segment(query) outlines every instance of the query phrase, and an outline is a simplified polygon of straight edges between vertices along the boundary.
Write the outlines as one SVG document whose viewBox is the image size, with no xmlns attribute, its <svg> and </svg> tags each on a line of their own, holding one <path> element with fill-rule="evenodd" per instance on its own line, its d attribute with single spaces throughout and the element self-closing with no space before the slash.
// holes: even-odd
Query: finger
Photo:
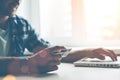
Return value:
<svg viewBox="0 0 120 80">
<path fill-rule="evenodd" d="M 51 66 L 55 66 L 60 64 L 62 62 L 58 61 L 50 61 L 48 65 Z"/>
<path fill-rule="evenodd" d="M 55 46 L 50 48 L 49 49 L 51 53 L 57 53 L 61 51 L 62 50 L 67 49 L 63 46 Z"/>
<path fill-rule="evenodd" d="M 117 61 L 117 55 L 113 52 L 115 51 L 109 50 L 113 55 L 116 61 Z"/>
<path fill-rule="evenodd" d="M 63 57 L 59 54 L 55 55 L 53 58 L 53 60 L 58 61 L 60 61 L 62 58 Z"/>
<path fill-rule="evenodd" d="M 59 68 L 56 66 L 43 66 L 41 67 L 40 65 L 39 69 L 39 73 L 42 74 L 53 71 L 57 70 Z"/>
<path fill-rule="evenodd" d="M 112 51 L 107 50 L 106 49 L 105 54 L 111 58 L 113 60 L 111 61 L 116 61 L 115 57 L 113 53 L 110 52 Z"/>
<path fill-rule="evenodd" d="M 97 56 L 96 54 L 96 58 L 103 60 L 105 60 L 105 56 L 100 54 L 98 54 Z"/>
<path fill-rule="evenodd" d="M 99 49 L 94 50 L 94 52 L 100 54 L 108 56 L 114 61 L 115 61 L 115 57 L 114 57 L 113 53 L 112 53 L 109 51 L 101 48 L 97 48 Z"/>
<path fill-rule="evenodd" d="M 49 72 L 52 71 L 58 70 L 58 66 L 54 65 L 56 66 L 49 66 L 48 68 Z"/>
</svg>

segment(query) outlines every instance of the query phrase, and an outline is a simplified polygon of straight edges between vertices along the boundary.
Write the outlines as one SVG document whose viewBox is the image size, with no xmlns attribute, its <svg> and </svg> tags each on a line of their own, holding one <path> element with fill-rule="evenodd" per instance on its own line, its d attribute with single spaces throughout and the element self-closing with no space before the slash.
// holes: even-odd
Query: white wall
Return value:
<svg viewBox="0 0 120 80">
<path fill-rule="evenodd" d="M 22 0 L 22 2 L 19 7 L 17 11 L 17 14 L 29 20 L 30 20 L 30 0 Z"/>
</svg>

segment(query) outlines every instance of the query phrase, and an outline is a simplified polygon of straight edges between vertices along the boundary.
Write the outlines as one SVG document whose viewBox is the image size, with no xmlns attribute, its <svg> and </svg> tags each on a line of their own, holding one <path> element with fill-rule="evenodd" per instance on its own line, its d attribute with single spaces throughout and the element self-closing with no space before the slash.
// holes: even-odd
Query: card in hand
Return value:
<svg viewBox="0 0 120 80">
<path fill-rule="evenodd" d="M 64 49 L 66 50 L 62 50 L 58 53 L 57 53 L 53 55 L 58 55 L 59 53 L 62 57 L 66 57 L 69 53 L 71 50 L 72 49 Z"/>
</svg>

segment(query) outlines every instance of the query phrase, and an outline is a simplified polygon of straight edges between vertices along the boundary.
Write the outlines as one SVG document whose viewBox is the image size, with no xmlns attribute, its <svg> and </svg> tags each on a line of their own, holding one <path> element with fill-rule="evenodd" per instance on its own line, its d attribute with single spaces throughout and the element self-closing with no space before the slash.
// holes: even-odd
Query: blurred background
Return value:
<svg viewBox="0 0 120 80">
<path fill-rule="evenodd" d="M 120 4 L 120 0 L 23 0 L 22 4 L 21 4 L 17 13 L 19 15 L 27 19 L 32 25 L 36 30 L 39 36 L 50 42 L 54 45 L 63 45 L 69 47 L 114 47 L 120 48 Z"/>
</svg>

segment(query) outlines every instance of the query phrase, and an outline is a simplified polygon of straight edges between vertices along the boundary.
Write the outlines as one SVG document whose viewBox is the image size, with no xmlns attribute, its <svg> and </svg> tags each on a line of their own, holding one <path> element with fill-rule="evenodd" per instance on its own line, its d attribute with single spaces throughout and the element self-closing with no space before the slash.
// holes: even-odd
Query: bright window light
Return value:
<svg viewBox="0 0 120 80">
<path fill-rule="evenodd" d="M 120 21 L 120 8 L 119 3 L 120 5 L 120 0 L 26 0 L 28 1 L 25 0 L 26 4 L 25 4 L 24 3 L 24 8 L 21 8 L 22 14 L 23 12 L 28 16 L 29 14 L 29 18 L 31 22 L 34 26 L 33 26 L 40 35 L 40 37 L 41 37 L 50 42 L 54 44 L 61 45 L 69 46 L 71 47 L 75 46 L 79 47 L 88 46 L 112 46 L 119 46 L 120 44 Z M 24 9 L 26 5 L 27 4 L 29 5 L 28 9 L 26 10 L 24 10 Z M 27 3 L 27 2 L 29 2 L 31 3 Z"/>
<path fill-rule="evenodd" d="M 112 40 L 116 40 L 120 39 L 118 35 L 120 34 L 120 33 L 116 35 L 116 30 L 118 33 L 118 27 L 119 29 L 117 21 L 118 9 L 118 0 L 84 0 L 85 13 L 86 17 L 86 21 L 87 29 L 86 27 L 87 31 L 86 30 L 87 34 L 87 39 L 93 41 L 101 41 Z"/>
<path fill-rule="evenodd" d="M 41 32 L 41 36 L 46 37 L 56 37 L 54 38 L 59 37 L 68 37 L 72 35 L 71 33 L 72 29 L 72 16 L 71 12 L 72 14 L 71 5 L 71 0 L 40 0 L 40 20 Z"/>
</svg>

